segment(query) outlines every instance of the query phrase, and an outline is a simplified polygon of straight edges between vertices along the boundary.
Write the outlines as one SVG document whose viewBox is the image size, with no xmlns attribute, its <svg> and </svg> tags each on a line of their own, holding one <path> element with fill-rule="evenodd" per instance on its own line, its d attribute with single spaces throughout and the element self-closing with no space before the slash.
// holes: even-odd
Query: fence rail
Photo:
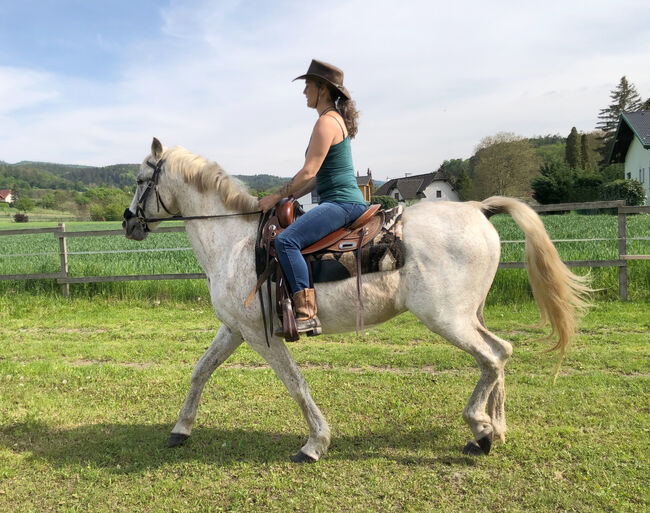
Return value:
<svg viewBox="0 0 650 513">
<path fill-rule="evenodd" d="M 68 256 L 80 253 L 67 251 L 67 239 L 78 237 L 113 236 L 124 236 L 124 230 L 100 230 L 69 232 L 65 231 L 65 224 L 61 223 L 55 228 L 44 228 L 8 230 L 0 230 L 0 236 L 52 233 L 59 240 L 60 271 L 51 273 L 17 274 L 0 275 L 0 281 L 16 280 L 55 279 L 61 285 L 64 296 L 69 296 L 69 284 L 101 282 L 113 282 L 192 279 L 205 279 L 205 273 L 181 273 L 105 276 L 73 277 L 69 275 Z M 619 294 L 622 300 L 627 300 L 628 291 L 627 274 L 627 262 L 635 260 L 650 260 L 650 255 L 627 255 L 626 214 L 650 213 L 650 206 L 627 207 L 624 201 L 609 201 L 607 202 L 572 203 L 536 206 L 532 207 L 537 213 L 579 210 L 589 210 L 610 208 L 617 209 L 618 223 L 618 258 L 607 260 L 581 260 L 563 261 L 569 267 L 618 267 L 619 283 Z M 501 262 L 498 269 L 526 268 L 526 262 Z M 155 233 L 184 232 L 185 226 L 160 227 Z M 123 249 L 118 251 L 82 252 L 83 254 L 125 252 Z M 151 250 L 132 250 L 133 253 Z M 502 241 L 502 243 L 520 242 L 522 241 Z M 179 248 L 168 248 L 168 250 L 179 250 Z"/>
</svg>

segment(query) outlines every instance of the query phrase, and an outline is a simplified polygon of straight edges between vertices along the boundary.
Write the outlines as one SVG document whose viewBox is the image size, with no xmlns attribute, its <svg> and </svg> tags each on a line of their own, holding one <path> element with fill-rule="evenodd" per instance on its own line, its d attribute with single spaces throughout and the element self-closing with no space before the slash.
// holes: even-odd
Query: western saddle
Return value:
<svg viewBox="0 0 650 513">
<path fill-rule="evenodd" d="M 299 205 L 292 196 L 282 200 L 268 213 L 260 219 L 256 248 L 256 266 L 258 281 L 246 300 L 245 307 L 249 306 L 257 292 L 266 280 L 269 300 L 271 305 L 271 281 L 274 274 L 276 286 L 276 311 L 282 324 L 282 331 L 286 341 L 295 341 L 299 339 L 296 327 L 291 298 L 291 294 L 278 261 L 274 243 L 275 238 L 295 220 L 302 212 Z M 320 252 L 343 252 L 356 251 L 357 267 L 357 290 L 358 294 L 357 333 L 363 330 L 363 301 L 361 291 L 361 266 L 360 251 L 363 246 L 372 241 L 382 228 L 384 220 L 384 212 L 377 203 L 369 206 L 365 212 L 351 224 L 337 230 L 311 245 L 301 250 L 307 261 L 311 276 L 310 255 Z M 260 298 L 267 342 L 269 344 L 264 304 L 261 293 Z M 269 315 L 270 332 L 273 333 L 272 311 Z"/>
</svg>

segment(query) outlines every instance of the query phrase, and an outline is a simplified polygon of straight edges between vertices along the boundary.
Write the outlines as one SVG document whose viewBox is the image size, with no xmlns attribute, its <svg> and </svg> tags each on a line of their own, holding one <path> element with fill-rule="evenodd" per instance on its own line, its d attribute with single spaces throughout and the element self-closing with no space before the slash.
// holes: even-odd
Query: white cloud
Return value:
<svg viewBox="0 0 650 513">
<path fill-rule="evenodd" d="M 346 81 L 362 113 L 360 131 L 354 146 L 354 162 L 359 169 L 372 168 L 379 179 L 410 171 L 434 170 L 445 158 L 468 158 L 481 138 L 505 130 L 528 136 L 594 128 L 599 110 L 609 103 L 609 93 L 625 74 L 645 99 L 650 95 L 650 30 L 644 22 L 650 17 L 650 4 L 634 0 L 618 2 L 616 17 L 612 17 L 610 1 L 547 2 L 543 5 L 515 2 L 463 2 L 334 0 L 327 3 L 281 1 L 272 3 L 230 0 L 175 2 L 162 11 L 162 37 L 151 39 L 144 30 L 140 39 L 123 50 L 119 76 L 108 82 L 88 81 L 17 68 L 0 68 L 0 160 L 38 159 L 105 165 L 118 162 L 140 162 L 155 134 L 167 145 L 180 144 L 219 162 L 232 173 L 270 172 L 287 176 L 299 170 L 315 115 L 305 107 L 301 82 L 291 83 L 291 79 L 304 71 L 312 57 L 331 61 L 346 70 Z"/>
<path fill-rule="evenodd" d="M 58 93 L 51 85 L 52 76 L 47 74 L 14 67 L 0 67 L 0 116 L 6 116 L 16 111 L 33 108 L 45 102 L 54 100 L 58 97 Z"/>
</svg>

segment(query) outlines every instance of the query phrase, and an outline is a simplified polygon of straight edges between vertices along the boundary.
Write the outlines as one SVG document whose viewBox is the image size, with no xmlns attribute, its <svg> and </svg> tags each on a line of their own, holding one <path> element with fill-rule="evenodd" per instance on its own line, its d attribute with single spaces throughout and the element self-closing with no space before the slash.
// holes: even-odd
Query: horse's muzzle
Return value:
<svg viewBox="0 0 650 513">
<path fill-rule="evenodd" d="M 125 231 L 125 234 L 128 239 L 140 241 L 145 239 L 148 234 L 148 230 L 146 230 L 146 226 L 141 223 L 138 217 L 128 208 L 124 211 L 123 217 L 122 226 Z"/>
</svg>

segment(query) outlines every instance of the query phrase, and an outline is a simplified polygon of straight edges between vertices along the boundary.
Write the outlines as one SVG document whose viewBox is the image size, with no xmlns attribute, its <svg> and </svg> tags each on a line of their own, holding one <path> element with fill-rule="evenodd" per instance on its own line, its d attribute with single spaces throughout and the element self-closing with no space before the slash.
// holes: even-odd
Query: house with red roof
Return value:
<svg viewBox="0 0 650 513">
<path fill-rule="evenodd" d="M 12 190 L 8 189 L 10 190 L 0 190 L 0 202 L 8 203 L 12 203 L 13 199 Z"/>
</svg>

